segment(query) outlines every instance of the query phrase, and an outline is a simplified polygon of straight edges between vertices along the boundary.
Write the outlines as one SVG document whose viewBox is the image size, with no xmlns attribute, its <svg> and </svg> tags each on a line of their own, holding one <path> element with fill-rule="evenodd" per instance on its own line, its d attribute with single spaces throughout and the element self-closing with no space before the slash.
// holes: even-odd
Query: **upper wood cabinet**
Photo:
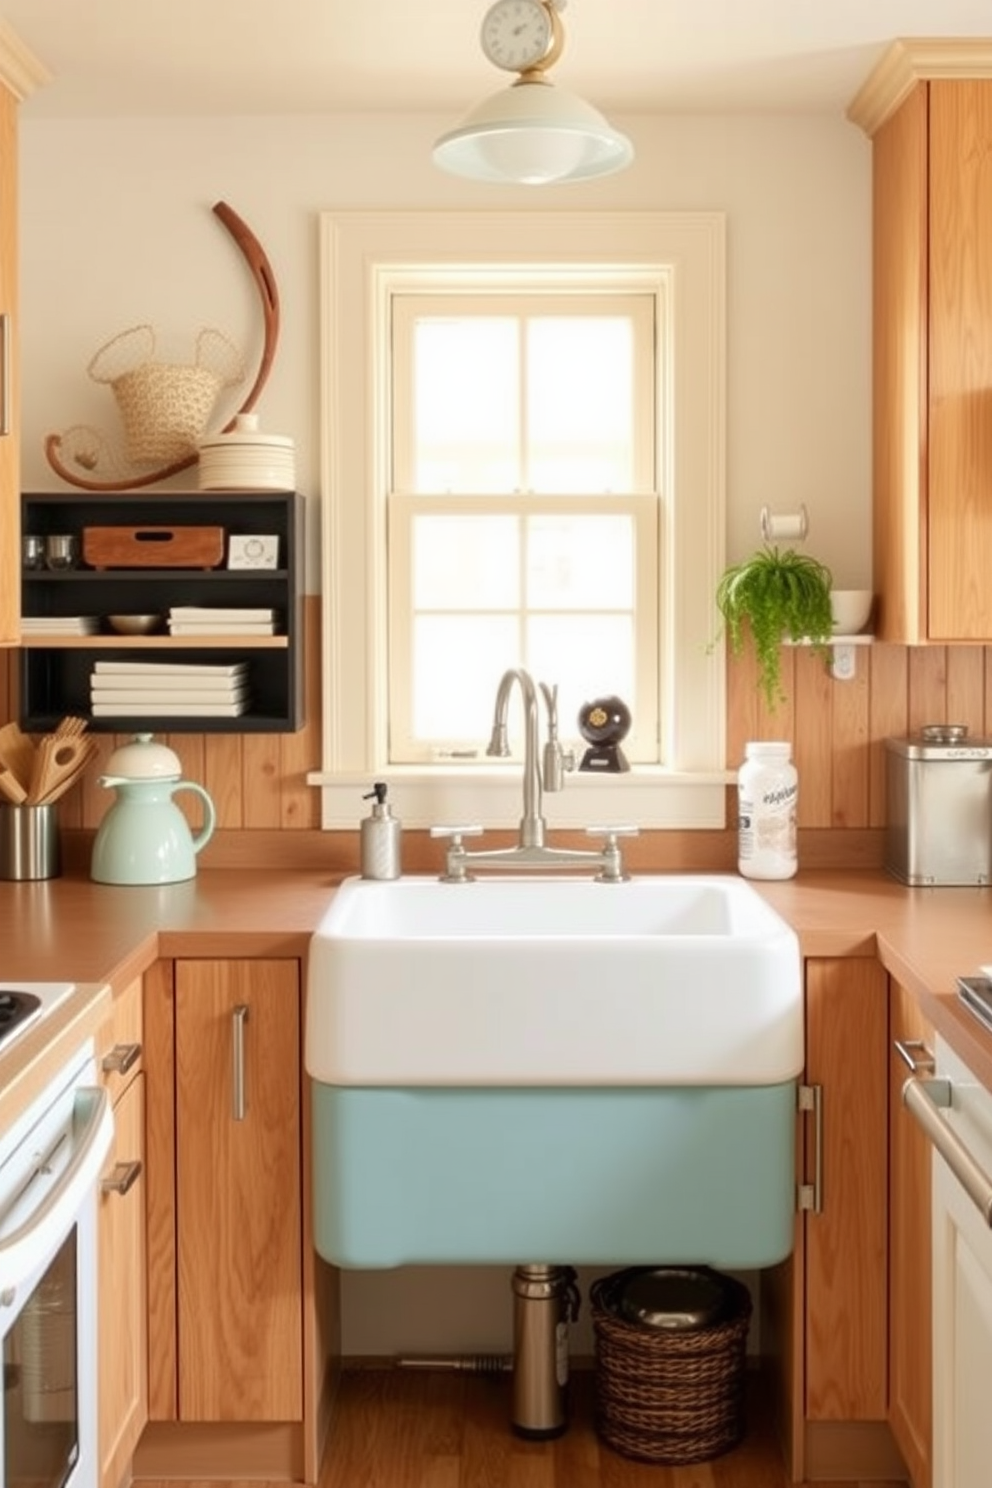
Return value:
<svg viewBox="0 0 992 1488">
<path fill-rule="evenodd" d="M 970 59 L 964 45 L 953 69 L 945 54 L 916 53 L 900 42 L 849 112 L 873 137 L 873 546 L 878 638 L 896 643 L 992 641 L 992 398 L 992 76 L 963 76 L 970 65 L 979 72 L 986 58 Z M 938 62 L 954 76 L 928 79 L 926 72 Z"/>
<path fill-rule="evenodd" d="M 17 644 L 20 632 L 20 588 L 21 576 L 20 541 L 20 468 L 17 330 L 17 155 L 18 101 L 0 81 L 0 645 Z"/>
<path fill-rule="evenodd" d="M 47 70 L 4 22 L 0 21 L 0 647 L 18 643 L 20 632 L 21 545 L 20 540 L 20 421 L 18 332 L 18 104 L 49 78 Z"/>
</svg>

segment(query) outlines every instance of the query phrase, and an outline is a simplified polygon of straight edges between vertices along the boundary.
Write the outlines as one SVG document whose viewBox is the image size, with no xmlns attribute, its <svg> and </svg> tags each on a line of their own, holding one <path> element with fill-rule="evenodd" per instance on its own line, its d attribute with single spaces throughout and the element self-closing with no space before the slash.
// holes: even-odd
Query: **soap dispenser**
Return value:
<svg viewBox="0 0 992 1488">
<path fill-rule="evenodd" d="M 363 796 L 363 800 L 374 800 L 370 815 L 362 820 L 360 848 L 361 875 L 364 879 L 386 881 L 399 878 L 401 873 L 402 824 L 394 815 L 386 799 L 388 787 L 384 782 L 376 782 L 371 792 Z"/>
</svg>

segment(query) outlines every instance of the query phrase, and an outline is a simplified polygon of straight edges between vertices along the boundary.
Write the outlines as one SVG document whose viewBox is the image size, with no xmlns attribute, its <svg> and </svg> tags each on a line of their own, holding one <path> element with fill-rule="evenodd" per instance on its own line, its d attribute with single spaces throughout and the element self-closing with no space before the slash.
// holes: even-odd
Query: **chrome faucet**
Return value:
<svg viewBox="0 0 992 1488">
<path fill-rule="evenodd" d="M 587 829 L 588 834 L 606 837 L 602 850 L 575 850 L 546 847 L 546 822 L 543 815 L 543 791 L 555 792 L 563 788 L 565 772 L 575 768 L 574 753 L 562 749 L 558 735 L 556 685 L 539 684 L 548 717 L 548 736 L 543 755 L 543 771 L 540 759 L 538 691 L 529 672 L 520 667 L 505 671 L 497 689 L 492 734 L 486 752 L 489 757 L 507 757 L 510 753 L 507 729 L 509 699 L 515 683 L 520 686 L 524 711 L 523 814 L 519 824 L 519 841 L 517 847 L 469 852 L 464 848 L 464 838 L 481 834 L 481 826 L 432 827 L 431 836 L 451 838 L 446 857 L 445 882 L 469 882 L 474 868 L 514 872 L 599 867 L 598 879 L 608 883 L 626 880 L 618 839 L 623 835 L 636 835 L 638 828 L 622 826 Z"/>
</svg>

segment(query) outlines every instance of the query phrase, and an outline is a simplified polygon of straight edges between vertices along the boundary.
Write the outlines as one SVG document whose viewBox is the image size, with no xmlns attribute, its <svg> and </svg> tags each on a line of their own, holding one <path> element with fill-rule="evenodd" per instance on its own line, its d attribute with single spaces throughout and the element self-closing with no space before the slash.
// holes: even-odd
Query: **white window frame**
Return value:
<svg viewBox="0 0 992 1488">
<path fill-rule="evenodd" d="M 669 359 L 657 384 L 670 403 L 658 411 L 672 433 L 658 483 L 664 499 L 659 527 L 660 634 L 674 639 L 662 670 L 663 766 L 640 766 L 610 777 L 572 773 L 563 791 L 544 795 L 545 814 L 551 828 L 627 822 L 643 827 L 725 827 L 725 669 L 722 643 L 716 642 L 715 588 L 725 560 L 725 400 L 726 362 L 725 223 L 724 213 L 610 212 L 327 212 L 320 218 L 323 768 L 307 778 L 321 790 L 324 829 L 353 828 L 360 813 L 359 791 L 375 778 L 389 779 L 398 813 L 411 828 L 468 820 L 492 827 L 513 827 L 520 817 L 520 765 L 387 766 L 387 566 L 384 492 L 388 489 L 388 367 L 374 349 L 387 346 L 389 297 L 396 284 L 442 282 L 446 271 L 490 277 L 503 266 L 529 266 L 591 282 L 599 265 L 615 276 L 620 268 L 656 286 L 666 299 L 671 335 L 658 351 Z"/>
</svg>

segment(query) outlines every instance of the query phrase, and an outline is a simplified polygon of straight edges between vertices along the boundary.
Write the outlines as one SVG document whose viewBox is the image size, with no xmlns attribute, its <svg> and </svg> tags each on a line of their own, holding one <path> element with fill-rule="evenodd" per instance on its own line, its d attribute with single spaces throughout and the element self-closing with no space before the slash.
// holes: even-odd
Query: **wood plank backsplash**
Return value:
<svg viewBox="0 0 992 1488">
<path fill-rule="evenodd" d="M 877 643 L 857 648 L 855 678 L 844 682 L 831 679 L 821 659 L 807 648 L 782 648 L 782 676 L 786 698 L 777 711 L 769 713 L 759 693 L 753 652 L 728 661 L 727 766 L 733 770 L 741 762 L 746 740 L 790 739 L 800 779 L 799 824 L 803 829 L 862 829 L 884 827 L 884 738 L 916 731 L 927 722 L 965 723 L 974 736 L 992 736 L 992 646 L 908 647 Z M 162 736 L 181 758 L 185 776 L 204 785 L 214 799 L 220 829 L 289 831 L 320 828 L 319 791 L 306 785 L 306 773 L 321 766 L 319 596 L 306 597 L 306 725 L 299 733 L 266 735 L 174 734 Z M 69 828 L 95 828 L 111 800 L 110 794 L 96 785 L 100 762 L 125 736 L 99 735 L 101 754 L 83 782 L 63 799 L 62 824 Z M 0 716 L 17 717 L 16 652 L 0 650 Z M 197 805 L 192 803 L 189 815 L 197 821 Z"/>
</svg>

